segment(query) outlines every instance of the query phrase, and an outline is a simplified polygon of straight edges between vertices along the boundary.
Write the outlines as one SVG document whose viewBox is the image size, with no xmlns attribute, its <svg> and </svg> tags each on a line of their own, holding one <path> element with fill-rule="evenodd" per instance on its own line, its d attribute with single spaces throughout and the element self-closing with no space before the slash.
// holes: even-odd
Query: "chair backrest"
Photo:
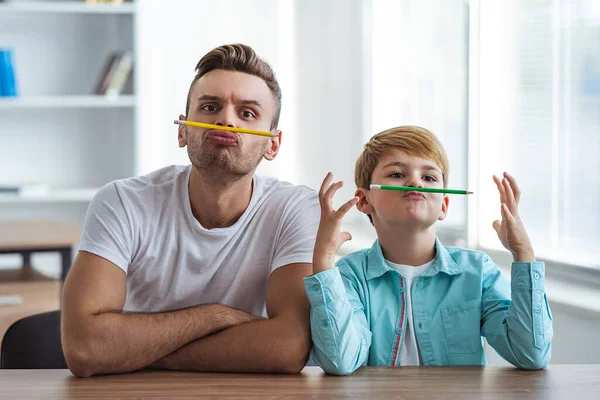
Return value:
<svg viewBox="0 0 600 400">
<path fill-rule="evenodd" d="M 0 351 L 0 368 L 9 369 L 63 369 L 67 368 L 66 362 L 63 353 L 60 335 L 60 310 L 33 315 L 23 318 L 13 323 L 6 332 L 3 338 Z"/>
</svg>

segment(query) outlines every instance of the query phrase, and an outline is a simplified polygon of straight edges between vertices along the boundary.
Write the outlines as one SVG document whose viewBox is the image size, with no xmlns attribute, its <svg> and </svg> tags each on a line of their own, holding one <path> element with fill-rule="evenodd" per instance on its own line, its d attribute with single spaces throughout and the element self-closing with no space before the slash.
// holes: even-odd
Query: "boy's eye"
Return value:
<svg viewBox="0 0 600 400">
<path fill-rule="evenodd" d="M 436 182 L 437 180 L 436 178 L 430 175 L 426 176 L 423 179 L 428 182 Z"/>
<path fill-rule="evenodd" d="M 403 173 L 399 172 L 394 172 L 390 174 L 389 173 L 388 177 L 395 178 L 400 178 L 404 177 Z"/>
</svg>

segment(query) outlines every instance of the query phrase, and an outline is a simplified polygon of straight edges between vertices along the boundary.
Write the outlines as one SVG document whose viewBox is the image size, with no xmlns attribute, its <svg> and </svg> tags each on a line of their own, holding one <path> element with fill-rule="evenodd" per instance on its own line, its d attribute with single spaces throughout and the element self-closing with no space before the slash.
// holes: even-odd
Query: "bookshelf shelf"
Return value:
<svg viewBox="0 0 600 400">
<path fill-rule="evenodd" d="M 133 108 L 136 104 L 136 98 L 132 95 L 122 95 L 113 97 L 98 95 L 68 95 L 66 96 L 31 96 L 11 98 L 0 98 L 0 110 L 20 108 Z"/>
<path fill-rule="evenodd" d="M 80 188 L 78 189 L 52 190 L 45 194 L 21 196 L 17 195 L 5 194 L 0 194 L 0 204 L 10 204 L 33 203 L 57 203 L 80 202 L 89 202 L 98 190 L 97 188 Z"/>
<path fill-rule="evenodd" d="M 65 1 L 55 2 L 30 1 L 26 2 L 6 3 L 0 3 L 0 14 L 19 13 L 25 14 L 30 13 L 58 13 L 81 14 L 132 14 L 136 11 L 133 3 L 113 4 L 108 3 L 104 4 L 91 4 L 80 1 Z"/>
</svg>

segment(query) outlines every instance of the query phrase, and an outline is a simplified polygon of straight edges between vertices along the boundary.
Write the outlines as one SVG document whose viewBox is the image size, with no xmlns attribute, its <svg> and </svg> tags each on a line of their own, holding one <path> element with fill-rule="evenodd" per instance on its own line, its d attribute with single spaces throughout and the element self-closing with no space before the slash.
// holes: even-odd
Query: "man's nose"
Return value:
<svg viewBox="0 0 600 400">
<path fill-rule="evenodd" d="M 219 114 L 214 124 L 217 125 L 223 126 L 234 127 L 236 126 L 235 115 L 235 111 L 231 108 L 233 107 L 224 107 Z"/>
</svg>

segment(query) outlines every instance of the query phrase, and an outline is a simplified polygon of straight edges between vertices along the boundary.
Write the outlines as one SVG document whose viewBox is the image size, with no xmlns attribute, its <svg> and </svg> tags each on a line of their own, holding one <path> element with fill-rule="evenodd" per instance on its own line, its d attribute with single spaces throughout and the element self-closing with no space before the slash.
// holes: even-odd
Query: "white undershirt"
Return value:
<svg viewBox="0 0 600 400">
<path fill-rule="evenodd" d="M 408 265 L 396 264 L 386 260 L 387 264 L 399 272 L 405 278 L 405 284 L 407 319 L 405 332 L 403 336 L 403 340 L 401 345 L 400 360 L 400 365 L 404 366 L 417 365 L 423 365 L 414 330 L 411 293 L 412 285 L 415 279 L 423 273 L 433 263 L 434 259 L 423 265 L 415 267 Z"/>
</svg>

